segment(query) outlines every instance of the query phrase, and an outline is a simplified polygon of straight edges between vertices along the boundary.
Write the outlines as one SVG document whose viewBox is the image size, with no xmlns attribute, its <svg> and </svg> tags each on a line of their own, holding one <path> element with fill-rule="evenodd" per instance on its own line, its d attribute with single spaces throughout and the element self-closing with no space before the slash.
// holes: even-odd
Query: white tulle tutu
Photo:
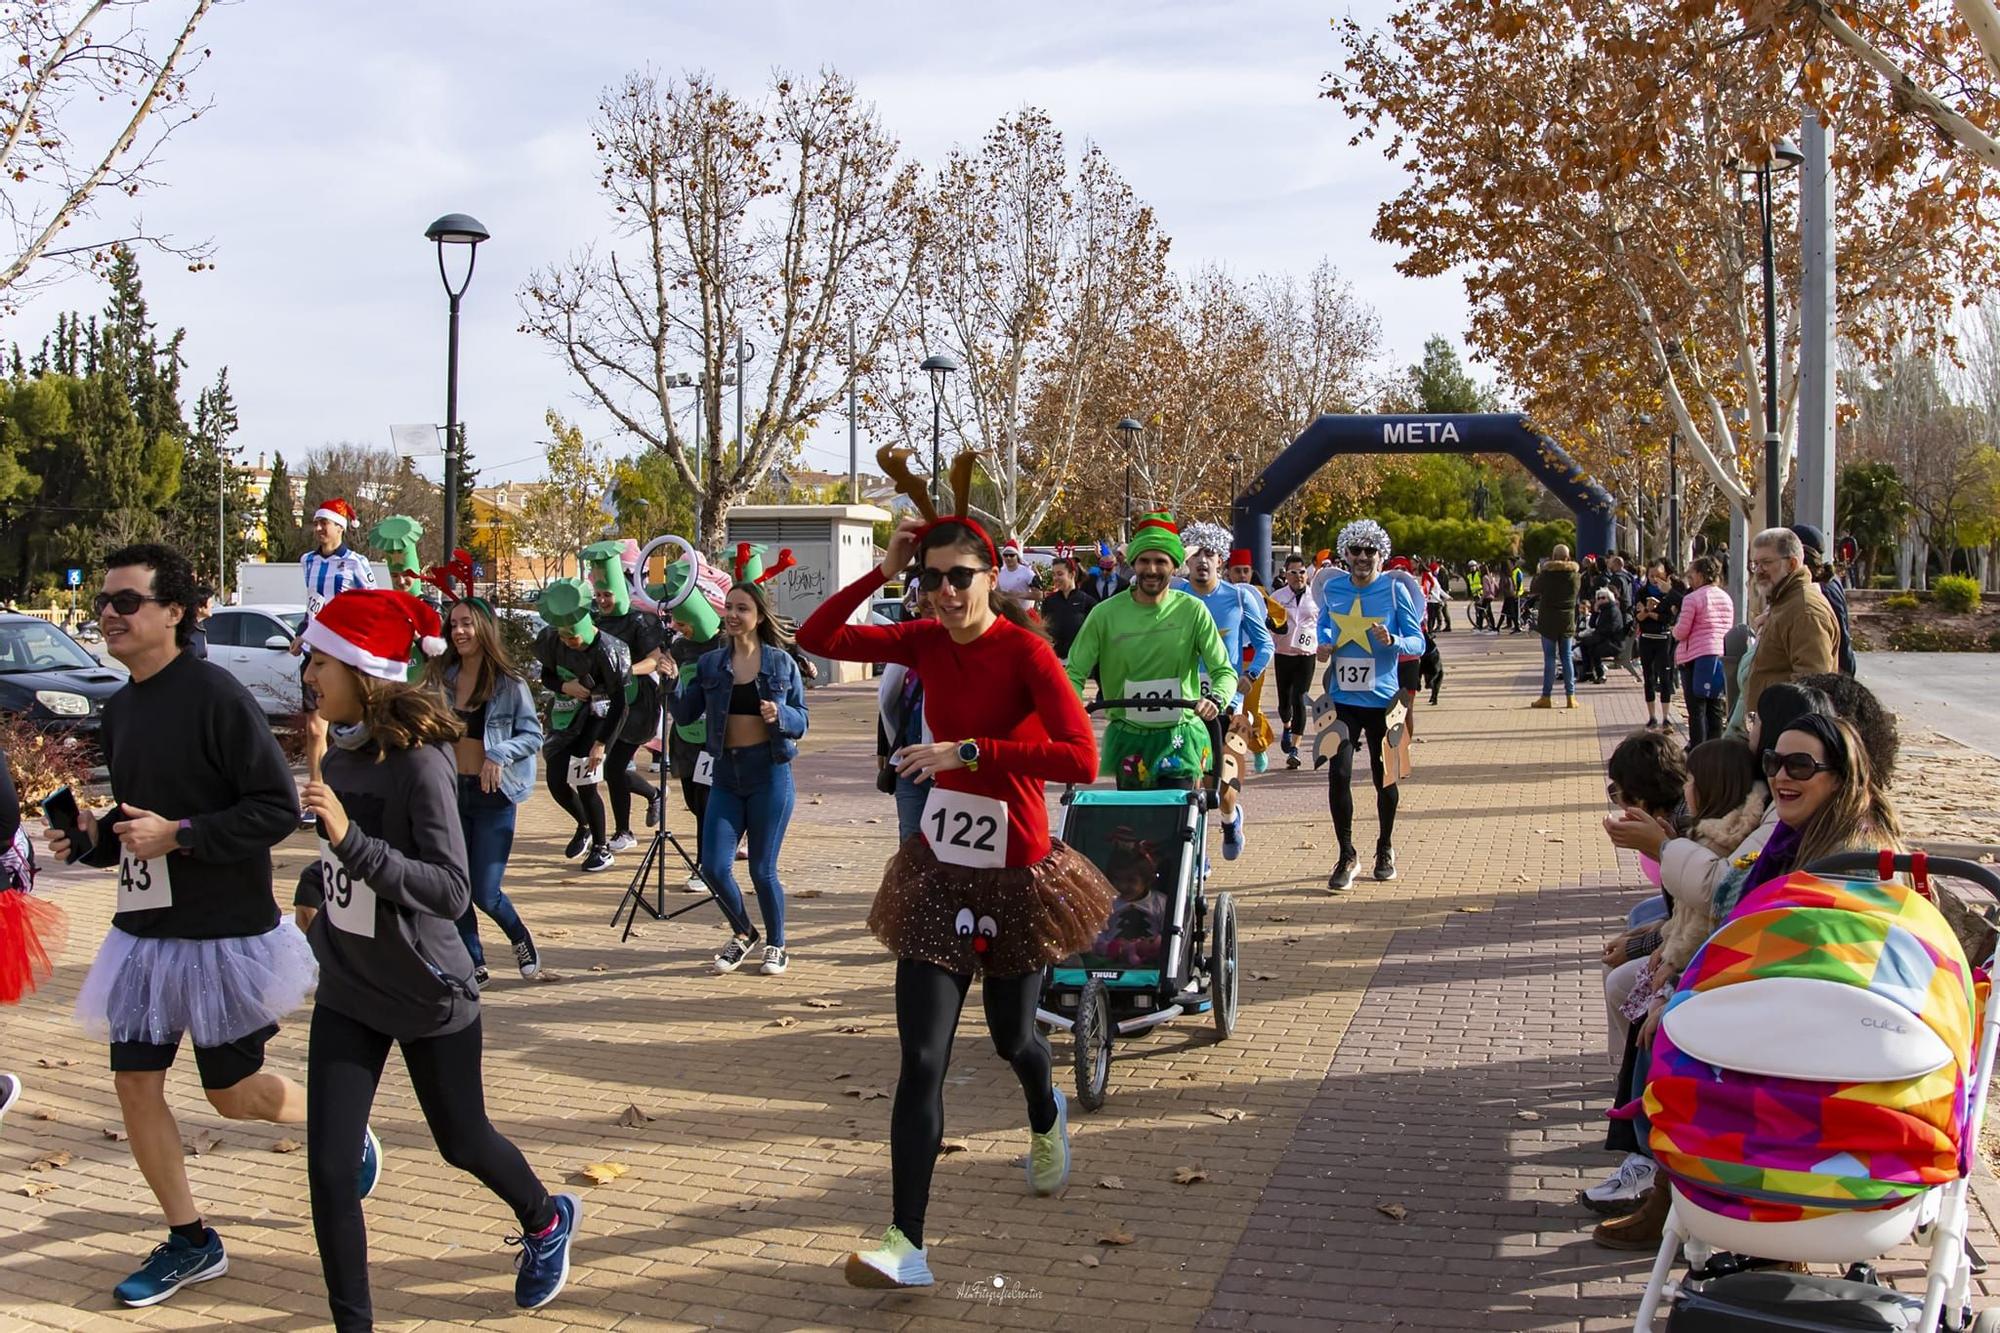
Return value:
<svg viewBox="0 0 2000 1333">
<path fill-rule="evenodd" d="M 255 936 L 207 939 L 141 938 L 111 927 L 79 994 L 74 1017 L 83 1030 L 104 1041 L 167 1044 L 188 1033 L 198 1046 L 218 1046 L 253 1033 L 300 1007 L 317 982 L 317 962 L 304 936 L 288 918 L 271 931 Z"/>
</svg>

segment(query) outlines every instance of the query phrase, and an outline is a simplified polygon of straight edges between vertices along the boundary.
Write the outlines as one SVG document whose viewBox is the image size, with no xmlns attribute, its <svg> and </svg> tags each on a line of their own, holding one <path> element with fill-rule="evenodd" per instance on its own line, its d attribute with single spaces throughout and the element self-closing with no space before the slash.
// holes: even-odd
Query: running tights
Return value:
<svg viewBox="0 0 2000 1333">
<path fill-rule="evenodd" d="M 307 1165 L 314 1230 L 335 1329 L 343 1331 L 372 1329 L 365 1226 L 358 1189 L 358 1168 L 370 1112 L 392 1039 L 320 1002 L 313 1011 L 307 1066 Z M 483 1101 L 481 1021 L 477 1018 L 467 1027 L 447 1035 L 400 1042 L 413 1089 L 444 1162 L 473 1175 L 512 1209 L 524 1229 L 539 1233 L 554 1219 L 554 1204 L 519 1150 L 488 1121 Z"/>
<path fill-rule="evenodd" d="M 613 834 L 630 833 L 632 796 L 636 792 L 649 803 L 658 792 L 633 766 L 634 757 L 644 741 L 620 741 L 607 746 L 603 783 L 608 790 Z"/>
<path fill-rule="evenodd" d="M 548 789 L 559 805 L 580 828 L 587 828 L 594 847 L 607 843 L 605 806 L 601 791 L 604 779 L 595 784 L 578 787 L 570 785 L 568 771 L 572 760 L 588 755 L 592 741 L 586 734 L 576 734 L 545 750 L 543 755 Z"/>
<path fill-rule="evenodd" d="M 1352 829 L 1354 813 L 1352 789 L 1354 756 L 1357 745 L 1365 739 L 1368 747 L 1370 770 L 1377 792 L 1378 848 L 1392 846 L 1395 817 L 1399 801 L 1399 786 L 1385 784 L 1384 755 L 1387 709 L 1363 708 L 1336 703 L 1336 716 L 1346 729 L 1346 736 L 1331 761 L 1329 777 L 1329 804 L 1342 856 L 1354 850 Z"/>
<path fill-rule="evenodd" d="M 897 1017 L 902 1056 L 890 1123 L 894 1222 L 914 1247 L 922 1248 L 924 1222 L 934 1165 L 942 1142 L 944 1118 L 943 1086 L 959 1016 L 972 979 L 920 960 L 898 959 L 895 987 Z M 1012 1064 L 1026 1097 L 1030 1128 L 1045 1134 L 1056 1121 L 1050 1050 L 1034 1019 L 1043 977 L 1037 972 L 1008 978 L 985 977 L 982 990 L 986 1019 L 997 1053 Z"/>
<path fill-rule="evenodd" d="M 1291 733 L 1295 741 L 1308 735 L 1310 727 L 1310 707 L 1308 698 L 1315 666 L 1315 657 L 1310 654 L 1285 655 L 1274 655 L 1281 729 Z"/>
</svg>

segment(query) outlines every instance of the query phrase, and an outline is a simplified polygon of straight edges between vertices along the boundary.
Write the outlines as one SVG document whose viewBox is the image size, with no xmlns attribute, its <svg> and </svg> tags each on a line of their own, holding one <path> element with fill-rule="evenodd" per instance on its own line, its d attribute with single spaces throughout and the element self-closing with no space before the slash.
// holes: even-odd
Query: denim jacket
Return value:
<svg viewBox="0 0 2000 1333">
<path fill-rule="evenodd" d="M 670 705 L 676 724 L 686 726 L 706 717 L 709 732 L 701 747 L 719 759 L 723 750 L 731 692 L 734 685 L 731 646 L 726 642 L 699 657 L 693 672 L 684 671 Z M 796 741 L 807 733 L 808 719 L 802 678 L 795 662 L 785 651 L 763 644 L 756 686 L 759 698 L 776 702 L 779 720 L 770 728 L 773 761 L 788 762 L 796 755 Z"/>
<path fill-rule="evenodd" d="M 496 676 L 493 697 L 488 701 L 482 740 L 487 758 L 501 766 L 500 790 L 512 803 L 522 804 L 534 788 L 537 755 L 545 738 L 530 690 L 524 682 L 505 676 Z M 454 701 L 459 668 L 455 666 L 446 668 L 447 702 Z"/>
</svg>

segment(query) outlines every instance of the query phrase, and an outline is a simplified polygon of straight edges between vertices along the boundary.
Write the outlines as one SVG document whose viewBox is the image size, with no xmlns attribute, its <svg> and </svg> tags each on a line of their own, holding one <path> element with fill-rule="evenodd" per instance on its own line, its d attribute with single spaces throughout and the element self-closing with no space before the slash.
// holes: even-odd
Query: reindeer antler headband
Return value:
<svg viewBox="0 0 2000 1333">
<path fill-rule="evenodd" d="M 926 487 L 910 470 L 911 450 L 885 447 L 878 450 L 877 459 L 885 474 L 896 482 L 899 491 L 911 500 L 925 521 L 918 533 L 919 541 L 942 523 L 955 523 L 967 528 L 979 537 L 987 552 L 990 566 L 997 568 L 1000 562 L 997 548 L 984 527 L 971 517 L 969 500 L 975 465 L 974 455 L 962 451 L 953 461 L 949 474 L 953 506 L 951 512 L 939 515 Z"/>
<path fill-rule="evenodd" d="M 483 600 L 476 597 L 473 563 L 469 552 L 461 548 L 453 551 L 451 560 L 432 567 L 417 576 L 419 580 L 439 589 L 450 601 L 479 601 L 484 606 Z M 453 587 L 454 583 L 462 584 L 462 589 Z"/>
</svg>

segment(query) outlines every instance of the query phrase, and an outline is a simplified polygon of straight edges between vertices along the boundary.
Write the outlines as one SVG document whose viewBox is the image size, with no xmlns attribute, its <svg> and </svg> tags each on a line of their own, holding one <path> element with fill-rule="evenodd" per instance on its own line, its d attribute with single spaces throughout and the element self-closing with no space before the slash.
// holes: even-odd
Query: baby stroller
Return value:
<svg viewBox="0 0 2000 1333">
<path fill-rule="evenodd" d="M 1660 1026 L 1644 1102 L 1655 1157 L 1671 1195 L 1671 1210 L 1634 1328 L 1649 1333 L 1661 1303 L 1669 1304 L 1668 1329 L 1684 1333 L 1869 1330 L 1885 1333 L 2000 1333 L 2000 1311 L 1971 1312 L 1969 1279 L 1984 1266 L 1967 1244 L 1969 1179 L 2000 1029 L 2000 1011 L 1986 1003 L 1949 924 L 1926 895 L 1933 874 L 1971 881 L 2000 901 L 2000 879 L 1989 866 L 1926 856 L 1861 853 L 1831 858 L 1751 892 L 1690 961 Z M 1871 1262 L 1913 1238 L 1930 1248 L 1923 1294 L 1897 1292 L 1879 1281 Z M 1761 1262 L 1844 1264 L 1841 1278 L 1775 1269 Z M 1670 1284 L 1667 1274 L 1685 1245 L 1693 1267 L 1686 1279 Z M 1896 872 L 1913 876 L 1916 891 L 1886 881 Z"/>
<path fill-rule="evenodd" d="M 1065 791 L 1060 838 L 1104 871 L 1119 895 L 1108 920 L 1088 949 L 1054 964 L 1046 973 L 1036 1018 L 1046 1026 L 1071 1031 L 1077 1102 L 1090 1111 L 1101 1106 L 1107 1092 L 1112 1042 L 1190 1014 L 1209 1013 L 1219 1042 L 1232 1034 L 1238 1007 L 1237 920 L 1232 896 L 1223 892 L 1210 903 L 1205 894 L 1207 794 L 1201 789 L 1198 771 L 1147 776 L 1159 789 L 1141 789 L 1121 780 L 1120 790 Z M 1149 699 L 1097 700 L 1086 706 L 1092 711 L 1113 707 L 1195 707 L 1195 701 Z"/>
</svg>

